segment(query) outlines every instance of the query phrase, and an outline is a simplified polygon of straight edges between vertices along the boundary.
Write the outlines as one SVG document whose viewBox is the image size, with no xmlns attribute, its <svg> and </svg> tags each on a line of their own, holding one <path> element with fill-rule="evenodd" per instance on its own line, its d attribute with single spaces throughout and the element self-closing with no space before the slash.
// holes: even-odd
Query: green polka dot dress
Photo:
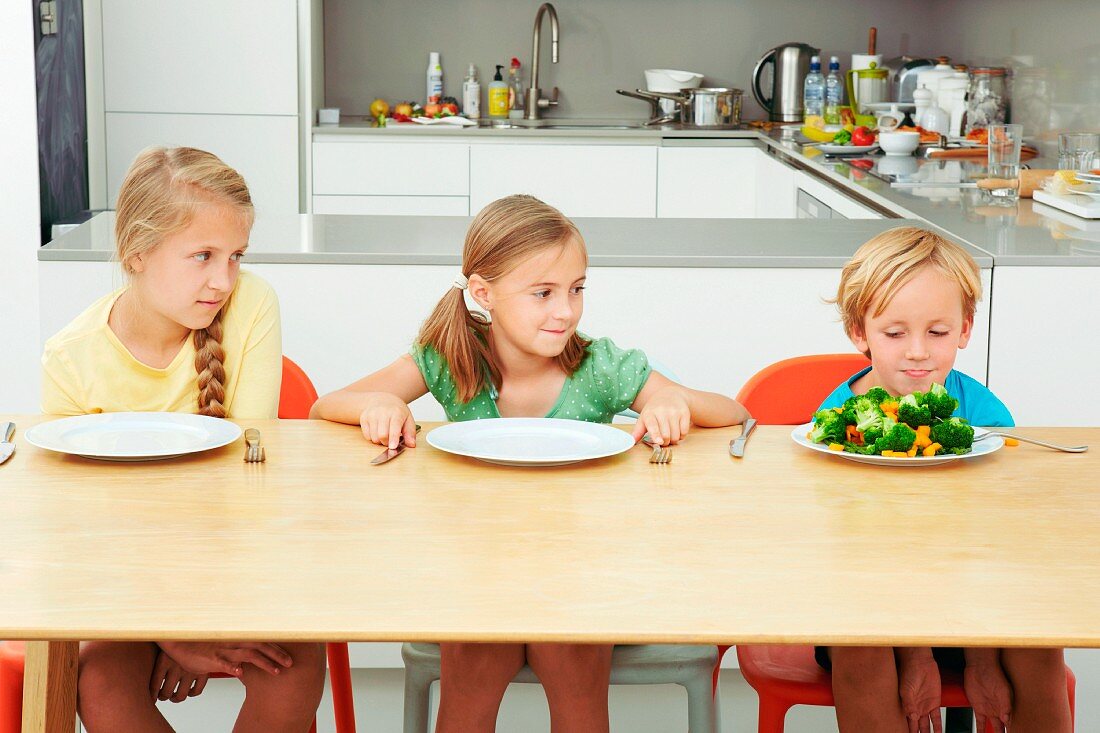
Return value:
<svg viewBox="0 0 1100 733">
<path fill-rule="evenodd" d="M 649 377 L 651 369 L 645 353 L 637 349 L 621 350 L 608 337 L 593 340 L 586 350 L 586 355 L 575 373 L 567 378 L 556 403 L 545 417 L 578 420 L 609 424 L 615 415 L 630 407 Z M 468 403 L 458 402 L 456 384 L 446 361 L 433 347 L 417 344 L 409 351 L 431 393 L 444 409 L 448 419 L 455 422 L 500 417 L 495 400 L 497 392 L 490 383 Z"/>
</svg>

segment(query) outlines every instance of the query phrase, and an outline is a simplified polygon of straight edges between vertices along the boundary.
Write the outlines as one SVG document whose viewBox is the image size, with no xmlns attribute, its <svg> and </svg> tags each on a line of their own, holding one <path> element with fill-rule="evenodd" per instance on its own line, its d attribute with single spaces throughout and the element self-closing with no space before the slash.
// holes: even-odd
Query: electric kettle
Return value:
<svg viewBox="0 0 1100 733">
<path fill-rule="evenodd" d="M 803 86 L 805 78 L 809 72 L 810 60 L 813 55 L 820 55 L 820 50 L 804 43 L 788 43 L 776 47 L 764 54 L 755 66 L 752 77 L 752 89 L 755 99 L 768 114 L 771 121 L 788 122 L 797 122 L 803 119 Z M 762 76 L 764 71 L 767 66 L 772 66 L 770 93 L 766 95 L 763 89 Z"/>
</svg>

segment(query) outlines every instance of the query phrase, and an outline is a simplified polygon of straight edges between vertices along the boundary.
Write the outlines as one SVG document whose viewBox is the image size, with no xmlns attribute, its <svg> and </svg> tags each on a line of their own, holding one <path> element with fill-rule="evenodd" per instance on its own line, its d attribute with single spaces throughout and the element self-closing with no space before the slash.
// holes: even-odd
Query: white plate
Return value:
<svg viewBox="0 0 1100 733">
<path fill-rule="evenodd" d="M 520 466 L 554 466 L 610 456 L 630 450 L 635 444 L 630 433 L 607 425 L 573 420 L 546 418 L 495 418 L 452 423 L 434 429 L 426 435 L 428 443 L 439 450 L 496 464 Z"/>
<path fill-rule="evenodd" d="M 121 412 L 81 415 L 38 424 L 27 431 L 24 436 L 28 443 L 43 449 L 101 460 L 124 461 L 141 461 L 161 459 L 199 452 L 222 447 L 240 438 L 241 430 L 236 424 L 220 419 L 196 414 L 158 412 Z"/>
<path fill-rule="evenodd" d="M 1079 171 L 1075 173 L 1075 177 L 1083 181 L 1090 182 L 1100 182 L 1100 174 L 1096 174 L 1085 172 L 1081 172 Z"/>
<path fill-rule="evenodd" d="M 1069 189 L 1072 194 L 1083 195 L 1100 199 L 1100 191 L 1090 189 L 1084 190 L 1078 186 L 1070 186 Z"/>
<path fill-rule="evenodd" d="M 840 145 L 828 143 L 822 143 L 815 146 L 826 154 L 835 155 L 863 154 L 879 148 L 877 144 L 860 146 L 852 145 Z"/>
<path fill-rule="evenodd" d="M 875 102 L 873 103 L 864 103 L 859 106 L 875 111 L 884 111 L 888 112 L 895 108 L 901 111 L 916 110 L 916 105 L 912 102 Z"/>
<path fill-rule="evenodd" d="M 971 452 L 963 455 L 940 455 L 929 457 L 898 458 L 875 455 L 863 455 L 846 452 L 829 450 L 826 444 L 814 443 L 805 436 L 813 427 L 813 422 L 794 428 L 791 434 L 792 439 L 800 445 L 815 451 L 860 463 L 881 465 L 908 466 L 935 465 L 960 460 L 976 458 L 992 453 L 1004 446 L 1004 440 L 999 436 L 992 436 L 974 444 Z M 989 431 L 975 427 L 975 438 Z"/>
</svg>

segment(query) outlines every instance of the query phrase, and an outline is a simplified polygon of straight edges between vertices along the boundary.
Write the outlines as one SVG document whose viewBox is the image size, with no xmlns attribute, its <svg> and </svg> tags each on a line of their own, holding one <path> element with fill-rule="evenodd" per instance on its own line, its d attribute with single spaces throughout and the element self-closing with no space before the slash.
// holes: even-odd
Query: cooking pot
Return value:
<svg viewBox="0 0 1100 733">
<path fill-rule="evenodd" d="M 677 94 L 639 90 L 634 93 L 645 98 L 674 100 L 679 103 L 681 125 L 690 128 L 733 128 L 740 124 L 743 91 L 739 89 L 727 88 L 684 88 Z"/>
<path fill-rule="evenodd" d="M 657 92 L 676 93 L 683 89 L 699 87 L 703 79 L 703 74 L 695 72 L 670 69 L 646 69 L 644 73 L 647 91 Z M 674 115 L 678 113 L 677 103 L 672 100 L 662 99 L 658 100 L 660 109 L 665 115 Z"/>
</svg>

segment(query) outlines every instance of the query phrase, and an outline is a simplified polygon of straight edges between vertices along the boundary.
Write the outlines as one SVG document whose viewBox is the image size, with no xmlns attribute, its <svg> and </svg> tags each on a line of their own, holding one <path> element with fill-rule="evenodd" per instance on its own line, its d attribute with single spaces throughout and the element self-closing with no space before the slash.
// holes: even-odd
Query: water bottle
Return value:
<svg viewBox="0 0 1100 733">
<path fill-rule="evenodd" d="M 825 94 L 824 117 L 826 124 L 841 124 L 841 119 L 840 113 L 842 90 L 839 74 L 839 62 L 838 57 L 832 55 L 829 65 L 829 72 L 825 80 Z"/>
<path fill-rule="evenodd" d="M 811 117 L 823 117 L 824 109 L 824 95 L 825 85 L 821 70 L 820 58 L 816 56 L 811 57 L 810 73 L 805 77 L 803 98 L 804 120 L 809 122 Z"/>
</svg>

